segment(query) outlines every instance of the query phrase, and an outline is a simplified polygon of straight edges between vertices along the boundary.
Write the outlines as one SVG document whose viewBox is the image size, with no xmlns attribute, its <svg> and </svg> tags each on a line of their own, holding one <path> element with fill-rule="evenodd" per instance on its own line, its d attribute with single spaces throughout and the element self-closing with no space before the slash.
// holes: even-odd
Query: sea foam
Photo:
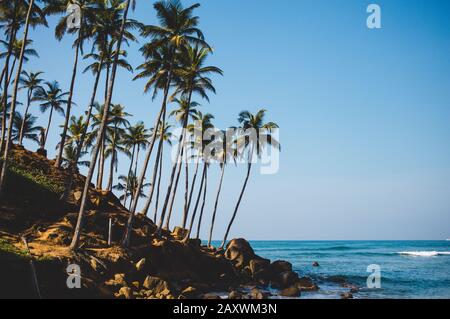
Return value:
<svg viewBox="0 0 450 319">
<path fill-rule="evenodd" d="M 400 252 L 397 254 L 404 255 L 421 257 L 433 257 L 441 255 L 450 255 L 450 252 L 446 252 L 430 251 L 408 251 L 404 252 Z"/>
</svg>

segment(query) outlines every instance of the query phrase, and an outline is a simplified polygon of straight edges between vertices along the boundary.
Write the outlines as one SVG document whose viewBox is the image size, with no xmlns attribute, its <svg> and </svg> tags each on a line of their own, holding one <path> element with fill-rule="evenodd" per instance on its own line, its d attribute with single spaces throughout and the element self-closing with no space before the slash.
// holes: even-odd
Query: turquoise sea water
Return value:
<svg viewBox="0 0 450 319">
<path fill-rule="evenodd" d="M 333 276 L 343 276 L 351 283 L 361 287 L 360 292 L 354 294 L 354 298 L 450 298 L 450 241 L 441 241 L 254 241 L 250 243 L 258 255 L 273 260 L 281 259 L 289 261 L 293 264 L 294 270 L 303 275 L 310 276 L 316 280 L 320 288 L 319 292 L 304 293 L 302 298 L 339 298 L 339 294 L 350 289 L 342 288 L 340 284 L 332 281 Z M 373 264 L 379 265 L 381 269 L 381 289 L 367 289 L 368 266 Z M 318 261 L 321 267 L 311 267 L 314 261 Z"/>
</svg>

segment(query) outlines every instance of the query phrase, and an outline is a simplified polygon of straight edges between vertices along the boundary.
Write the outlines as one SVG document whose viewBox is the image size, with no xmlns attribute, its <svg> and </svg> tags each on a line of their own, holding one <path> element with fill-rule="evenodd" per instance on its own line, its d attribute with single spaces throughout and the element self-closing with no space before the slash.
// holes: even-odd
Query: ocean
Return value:
<svg viewBox="0 0 450 319">
<path fill-rule="evenodd" d="M 316 292 L 305 292 L 300 298 L 322 299 L 340 298 L 341 292 L 348 292 L 349 288 L 343 288 L 340 283 L 336 282 L 336 276 L 345 277 L 348 282 L 361 288 L 358 293 L 353 294 L 354 298 L 377 299 L 389 299 L 434 298 L 432 299 L 450 298 L 450 241 L 441 241 L 252 241 L 251 244 L 257 254 L 261 256 L 272 260 L 286 260 L 292 263 L 295 271 L 299 272 L 301 276 L 310 276 L 318 283 L 320 290 Z M 378 265 L 380 272 L 380 288 L 371 289 L 367 288 L 367 279 L 370 274 L 366 269 L 371 265 Z M 320 263 L 319 267 L 312 267 L 314 261 Z"/>
</svg>

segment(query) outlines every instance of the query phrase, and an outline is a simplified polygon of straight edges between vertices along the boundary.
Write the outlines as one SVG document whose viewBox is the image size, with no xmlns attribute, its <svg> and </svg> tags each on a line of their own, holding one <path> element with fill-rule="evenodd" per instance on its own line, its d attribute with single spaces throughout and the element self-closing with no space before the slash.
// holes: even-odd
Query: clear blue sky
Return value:
<svg viewBox="0 0 450 319">
<path fill-rule="evenodd" d="M 222 68 L 226 75 L 222 78 L 215 78 L 217 96 L 212 96 L 210 105 L 203 100 L 202 112 L 212 112 L 216 117 L 216 125 L 224 128 L 236 124 L 237 113 L 244 109 L 255 111 L 263 107 L 268 109 L 268 117 L 280 125 L 282 148 L 280 173 L 273 175 L 261 175 L 255 170 L 231 235 L 254 239 L 442 239 L 450 236 L 450 22 L 450 1 L 375 1 L 345 0 L 334 1 L 314 0 L 303 1 L 217 0 L 200 2 L 201 27 L 216 52 L 208 62 Z M 51 19 L 51 31 L 41 28 L 31 33 L 41 58 L 31 60 L 24 68 L 28 70 L 45 70 L 47 80 L 59 80 L 63 88 L 68 89 L 73 57 L 69 37 L 58 43 L 52 35 L 56 19 Z M 142 119 L 150 126 L 159 107 L 159 100 L 153 101 L 143 93 L 143 81 L 131 82 L 132 75 L 120 71 L 113 100 L 126 105 L 127 111 L 133 114 L 132 123 Z M 230 167 L 226 173 L 215 238 L 221 238 L 232 211 L 245 174 L 244 166 Z M 93 81 L 90 73 L 79 77 L 76 87 L 76 114 L 80 114 L 88 103 Z M 382 11 L 382 30 L 369 30 L 366 26 L 366 6 L 371 3 L 380 4 Z M 147 24 L 156 24 L 151 0 L 139 0 L 133 17 Z M 219 168 L 215 167 L 211 169 L 209 201 L 204 225 L 209 224 Z M 61 117 L 56 117 L 49 142 L 50 155 L 54 153 Z M 141 44 L 133 44 L 129 49 L 129 61 L 135 67 L 143 61 L 137 50 Z M 121 157 L 120 174 L 125 172 L 130 162 Z M 41 125 L 48 119 L 45 114 L 40 120 Z M 179 203 L 174 214 L 181 215 Z M 39 115 L 38 107 L 34 107 L 34 114 Z"/>
</svg>

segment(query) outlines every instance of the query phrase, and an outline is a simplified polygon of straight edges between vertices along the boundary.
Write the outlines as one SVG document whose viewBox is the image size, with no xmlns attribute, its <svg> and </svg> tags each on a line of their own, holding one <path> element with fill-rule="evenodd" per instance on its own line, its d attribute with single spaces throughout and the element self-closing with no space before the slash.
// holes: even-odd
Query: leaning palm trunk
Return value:
<svg viewBox="0 0 450 319">
<path fill-rule="evenodd" d="M 115 57 L 113 65 L 111 78 L 105 105 L 105 109 L 99 131 L 97 134 L 97 141 L 93 151 L 92 157 L 90 164 L 83 191 L 78 218 L 73 238 L 70 247 L 72 249 L 78 248 L 84 216 L 90 185 L 96 164 L 101 142 L 105 132 L 109 110 L 112 98 L 119 57 L 119 53 Z M 117 52 L 120 52 L 122 42 L 127 18 L 131 0 L 127 0 L 124 11 L 120 32 L 117 43 Z"/>
<path fill-rule="evenodd" d="M 95 79 L 94 86 L 89 105 L 87 114 L 86 123 L 81 134 L 80 141 L 77 145 L 76 155 L 74 163 L 77 164 L 81 155 L 82 149 L 84 146 L 87 135 L 87 133 L 89 126 L 92 113 L 92 109 L 95 102 L 95 98 L 96 96 L 102 68 L 103 64 L 103 58 L 100 62 L 98 71 Z M 68 196 L 71 191 L 75 172 L 76 168 L 76 165 L 71 167 L 71 173 L 69 174 L 67 182 L 65 186 L 65 190 L 63 194 L 60 199 L 64 201 Z"/>
<path fill-rule="evenodd" d="M 161 231 L 164 220 L 168 206 L 169 201 L 172 190 L 175 175 L 177 168 L 178 162 L 182 162 L 183 151 L 184 149 L 184 145 L 186 142 L 186 130 L 189 119 L 189 106 L 191 102 L 192 95 L 192 91 L 190 91 L 189 96 L 187 103 L 188 106 L 185 112 L 186 112 L 184 116 L 182 129 L 183 127 L 182 133 L 179 140 L 179 145 L 177 153 L 176 161 L 173 166 L 170 181 L 167 192 L 161 215 L 160 221 L 158 227 L 158 234 Z M 175 187 L 173 191 L 173 197 L 175 197 L 178 183 L 179 176 L 181 172 L 181 166 L 178 172 L 177 177 L 177 181 Z"/>
<path fill-rule="evenodd" d="M 165 226 L 166 230 L 170 228 L 170 222 L 172 215 L 174 202 L 176 197 L 177 190 L 182 168 L 182 163 L 181 159 L 183 156 L 184 150 L 184 146 L 181 151 L 180 160 L 179 164 L 178 162 L 177 172 L 178 172 L 176 176 L 174 187 L 171 199 L 170 198 L 169 210 L 166 221 Z"/>
<path fill-rule="evenodd" d="M 167 191 L 163 207 L 161 213 L 160 220 L 158 226 L 158 235 L 161 232 L 165 218 L 166 213 L 169 203 L 170 196 L 172 195 L 172 191 L 174 184 L 176 172 L 183 153 L 183 146 L 185 135 L 185 131 L 183 128 L 183 131 L 181 135 L 180 135 L 176 158 L 175 163 L 173 164 L 170 178 L 170 182 Z M 186 124 L 187 120 L 187 116 L 186 114 L 184 121 Z M 184 124 L 183 127 L 185 126 Z"/>
<path fill-rule="evenodd" d="M 16 33 L 15 29 L 11 29 L 10 41 L 8 47 L 8 52 L 5 61 L 4 71 L 2 81 L 4 76 L 4 83 L 2 99 L 3 110 L 2 111 L 1 128 L 0 151 L 1 152 L 3 150 L 6 131 L 7 105 L 8 105 L 8 89 L 10 80 L 8 76 L 9 70 L 9 64 L 12 53 L 13 43 L 15 39 Z"/>
<path fill-rule="evenodd" d="M 216 216 L 218 205 L 220 195 L 222 187 L 223 180 L 225 169 L 225 163 L 222 163 L 221 175 L 219 183 L 218 191 L 217 193 L 213 211 L 210 229 L 208 243 L 208 247 L 211 247 L 213 232 Z"/>
<path fill-rule="evenodd" d="M 132 149 L 132 153 L 131 157 L 130 164 L 128 171 L 128 182 L 130 179 L 130 177 L 132 173 L 132 168 L 133 166 L 135 153 L 136 149 L 136 145 L 133 145 Z M 128 198 L 128 184 L 126 188 L 125 187 L 123 205 L 125 208 Z"/>
<path fill-rule="evenodd" d="M 132 224 L 135 211 L 136 211 L 139 199 L 139 195 L 142 189 L 146 173 L 153 149 L 157 138 L 157 134 L 152 134 L 142 169 L 139 177 L 137 182 L 137 186 L 134 194 L 130 211 L 130 214 L 122 243 L 122 245 L 126 247 L 129 245 L 130 233 L 132 228 Z M 164 89 L 164 95 L 161 109 L 155 121 L 154 128 L 154 132 L 158 132 L 161 123 L 161 119 L 166 112 L 167 102 L 170 86 L 172 79 L 172 69 L 174 61 L 174 58 L 172 58 L 167 78 L 167 82 Z M 170 55 L 173 56 L 174 54 Z"/>
<path fill-rule="evenodd" d="M 198 159 L 196 165 L 196 166 L 192 182 L 191 184 L 190 191 L 187 208 L 186 207 L 186 211 L 183 217 L 182 227 L 185 228 L 187 223 L 188 215 L 191 203 L 194 190 L 197 177 L 198 173 L 199 165 L 200 161 Z"/>
<path fill-rule="evenodd" d="M 148 197 L 145 205 L 142 211 L 143 215 L 147 216 L 149 208 L 152 202 L 155 186 L 156 179 L 158 174 L 160 163 L 159 163 L 161 159 L 164 139 L 164 134 L 161 134 L 161 135 L 158 147 L 156 159 L 154 165 L 153 173 Z"/>
<path fill-rule="evenodd" d="M 45 134 L 44 142 L 42 147 L 45 148 L 46 143 L 48 135 L 49 130 L 51 125 L 53 110 L 54 110 L 53 105 L 50 110 L 50 111 L 47 127 Z"/>
<path fill-rule="evenodd" d="M 104 137 L 102 137 L 101 142 L 101 147 L 99 161 L 99 165 L 97 183 L 97 189 L 99 189 L 99 190 L 103 189 L 103 179 L 104 173 L 105 157 L 105 142 Z"/>
<path fill-rule="evenodd" d="M 21 49 L 19 60 L 19 64 L 17 70 L 13 88 L 12 103 L 10 113 L 8 130 L 3 159 L 2 168 L 0 176 L 0 197 L 3 196 L 5 179 L 7 171 L 8 158 L 10 152 L 12 131 L 14 119 L 15 111 L 17 103 L 17 97 L 19 82 L 20 74 L 22 70 L 24 55 L 24 53 L 28 35 L 30 20 L 30 18 L 34 4 L 34 0 L 30 0 L 27 14 L 26 19 L 23 39 L 23 43 Z M 7 99 L 7 97 L 4 98 Z"/>
<path fill-rule="evenodd" d="M 25 124 L 29 109 L 31 102 L 31 98 L 32 92 L 30 91 L 27 96 L 27 104 L 23 118 L 20 129 L 19 134 L 19 145 L 22 145 L 23 141 L 23 137 Z"/>
<path fill-rule="evenodd" d="M 199 218 L 198 222 L 197 233 L 197 234 L 196 238 L 199 239 L 200 237 L 201 224 L 202 222 L 204 211 L 206 201 L 207 189 L 207 168 L 205 171 L 205 180 L 203 194 L 203 200 Z"/>
<path fill-rule="evenodd" d="M 243 196 L 250 176 L 252 164 L 250 158 L 249 160 L 246 178 L 242 189 L 237 203 L 235 208 L 231 219 L 226 231 L 223 241 L 221 245 L 222 250 L 225 246 L 231 228 L 236 216 L 241 202 Z"/>
<path fill-rule="evenodd" d="M 114 175 L 114 171 L 115 157 L 115 153 L 114 149 L 111 155 L 110 170 L 110 171 L 107 188 L 108 191 L 112 191 L 112 187 Z"/>
<path fill-rule="evenodd" d="M 81 26 L 78 32 L 78 36 L 77 45 L 75 51 L 75 59 L 73 67 L 72 75 L 69 93 L 66 113 L 65 116 L 65 120 L 61 137 L 61 141 L 59 147 L 58 155 L 57 155 L 55 163 L 55 167 L 59 168 L 61 165 L 63 157 L 63 151 L 65 147 L 68 127 L 71 111 L 75 83 L 76 79 L 80 48 L 81 44 L 82 32 Z"/>
<path fill-rule="evenodd" d="M 205 162 L 204 165 L 204 169 L 203 167 L 202 177 L 200 185 L 200 187 L 196 202 L 191 218 L 189 228 L 187 233 L 184 239 L 183 238 L 183 243 L 187 243 L 189 241 L 192 230 L 194 223 L 198 207 L 200 201 L 205 179 L 206 169 L 207 164 Z"/>
<path fill-rule="evenodd" d="M 152 134 L 148 148 L 146 154 L 144 161 L 143 167 L 138 180 L 137 187 L 131 208 L 131 215 L 129 221 L 131 224 L 133 216 L 136 210 L 139 198 L 138 194 L 140 193 L 144 182 L 145 176 L 148 166 L 153 150 L 155 142 L 157 138 L 157 134 Z M 167 78 L 167 82 L 164 89 L 164 95 L 162 105 L 159 113 L 155 121 L 154 128 L 154 133 L 158 132 L 162 117 L 166 112 L 168 95 L 169 93 L 170 85 L 172 81 L 172 71 L 174 60 L 172 57 Z M 128 227 L 124 240 L 124 244 L 128 246 Z"/>
<path fill-rule="evenodd" d="M 156 222 L 157 218 L 158 207 L 159 203 L 160 190 L 162 173 L 163 165 L 163 149 L 164 147 L 162 146 L 160 159 L 159 160 L 159 165 L 158 180 L 156 197 L 155 206 L 154 216 L 153 221 Z"/>
</svg>

